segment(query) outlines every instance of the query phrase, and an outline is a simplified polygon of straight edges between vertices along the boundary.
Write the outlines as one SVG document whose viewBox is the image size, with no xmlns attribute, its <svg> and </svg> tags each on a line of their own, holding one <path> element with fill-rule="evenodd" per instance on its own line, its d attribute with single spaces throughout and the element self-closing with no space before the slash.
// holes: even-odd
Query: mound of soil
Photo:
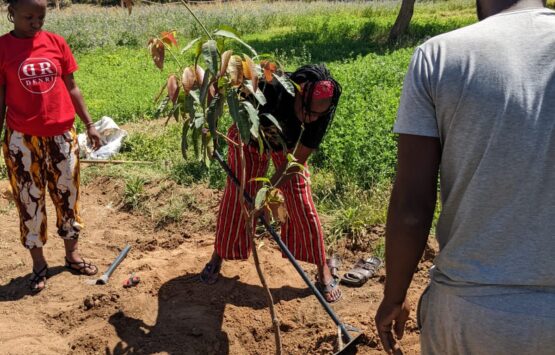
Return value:
<svg viewBox="0 0 555 355">
<path fill-rule="evenodd" d="M 82 188 L 82 216 L 86 226 L 82 234 L 80 249 L 85 258 L 94 261 L 103 273 L 126 243 L 132 246 L 130 253 L 115 272 L 107 285 L 91 285 L 86 282 L 91 277 L 77 276 L 63 269 L 63 243 L 55 234 L 53 207 L 49 206 L 49 241 L 45 250 L 51 273 L 46 289 L 35 296 L 29 295 L 27 282 L 32 266 L 28 252 L 20 245 L 18 220 L 6 180 L 0 182 L 0 256 L 0 354 L 270 354 L 274 352 L 274 339 L 264 291 L 261 286 L 252 260 L 224 263 L 220 280 L 210 287 L 198 282 L 198 274 L 212 253 L 215 216 L 219 192 L 197 186 L 187 192 L 194 195 L 195 207 L 187 211 L 191 216 L 178 222 L 160 223 L 142 215 L 136 215 L 119 208 L 121 197 L 116 186 L 108 180 L 100 178 Z M 336 349 L 337 329 L 292 267 L 272 242 L 266 241 L 260 250 L 261 261 L 275 301 L 280 320 L 285 354 L 330 354 Z M 373 317 L 382 295 L 383 269 L 361 288 L 343 288 L 343 299 L 332 307 L 344 322 L 361 329 L 364 333 L 363 340 L 357 348 L 359 354 L 379 354 L 380 350 L 373 324 Z M 420 267 L 409 296 L 413 306 L 427 281 L 427 273 L 433 254 L 432 248 Z M 418 336 L 415 321 L 410 319 L 403 343 L 406 354 L 418 354 Z M 352 252 L 343 248 L 343 272 L 359 257 L 369 256 L 363 251 Z M 134 287 L 123 288 L 122 282 L 132 274 L 140 277 L 140 283 Z M 315 267 L 302 264 L 312 278 L 315 274 Z M 376 228 L 375 233 L 383 233 L 383 228 Z"/>
</svg>

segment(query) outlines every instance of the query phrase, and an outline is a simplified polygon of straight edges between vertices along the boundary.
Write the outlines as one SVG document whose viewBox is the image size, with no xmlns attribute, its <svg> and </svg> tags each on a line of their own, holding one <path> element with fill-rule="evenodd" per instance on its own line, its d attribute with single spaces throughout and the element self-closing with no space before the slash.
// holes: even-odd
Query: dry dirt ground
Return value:
<svg viewBox="0 0 555 355">
<path fill-rule="evenodd" d="M 0 354 L 273 354 L 275 345 L 265 296 L 252 261 L 224 263 L 221 279 L 213 287 L 198 282 L 198 275 L 212 251 L 215 215 L 220 192 L 202 187 L 185 189 L 195 200 L 181 223 L 156 224 L 146 216 L 127 212 L 120 208 L 122 186 L 106 178 L 97 178 L 82 188 L 82 214 L 86 227 L 82 233 L 81 250 L 85 258 L 93 260 L 103 272 L 124 246 L 129 243 L 133 248 L 106 285 L 87 285 L 88 277 L 74 275 L 63 268 L 63 244 L 55 235 L 54 216 L 49 208 L 49 241 L 45 250 L 51 273 L 46 289 L 33 297 L 27 290 L 32 264 L 27 251 L 19 243 L 18 219 L 10 197 L 7 180 L 0 183 Z M 260 249 L 262 264 L 274 297 L 281 324 L 284 354 L 329 354 L 335 351 L 337 329 L 295 271 L 269 239 Z M 361 329 L 365 335 L 357 348 L 358 354 L 380 354 L 372 319 L 380 299 L 384 280 L 383 269 L 361 288 L 343 288 L 343 299 L 332 306 L 343 321 Z M 414 307 L 427 281 L 427 273 L 432 255 L 428 253 L 420 267 L 409 296 Z M 418 336 L 413 313 L 403 343 L 406 354 L 418 354 Z M 343 273 L 359 257 L 369 256 L 365 251 L 352 252 L 342 247 Z M 140 277 L 141 282 L 134 288 L 122 288 L 122 282 L 132 273 Z M 316 270 L 311 265 L 301 264 L 313 279 Z M 384 233 L 378 225 L 370 234 L 373 239 Z M 160 192 L 157 203 L 163 206 L 166 197 Z"/>
</svg>

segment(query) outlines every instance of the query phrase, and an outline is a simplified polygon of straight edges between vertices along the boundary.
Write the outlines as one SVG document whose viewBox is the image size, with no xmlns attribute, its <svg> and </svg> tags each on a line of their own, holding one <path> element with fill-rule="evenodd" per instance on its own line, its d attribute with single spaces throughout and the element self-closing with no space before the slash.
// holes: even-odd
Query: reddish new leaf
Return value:
<svg viewBox="0 0 555 355">
<path fill-rule="evenodd" d="M 175 39 L 177 32 L 174 30 L 175 31 L 171 31 L 165 32 L 167 31 L 161 32 L 161 40 L 169 46 L 173 46 L 176 47 L 178 46 L 176 38 Z"/>
<path fill-rule="evenodd" d="M 167 84 L 168 94 L 170 98 L 174 105 L 177 101 L 179 94 L 180 89 L 178 85 L 176 76 L 171 74 L 168 78 Z"/>
<path fill-rule="evenodd" d="M 215 82 L 209 86 L 209 88 L 207 98 L 207 103 L 210 104 L 212 100 L 216 95 L 217 93 L 217 82 Z"/>
<path fill-rule="evenodd" d="M 192 68 L 191 67 L 187 67 L 186 69 L 185 67 L 182 77 L 182 85 L 186 95 L 190 94 L 189 93 L 193 88 L 195 84 L 196 79 L 196 75 Z"/>
<path fill-rule="evenodd" d="M 244 68 L 245 76 L 247 79 L 252 80 L 253 90 L 255 93 L 258 87 L 258 76 L 255 65 L 251 58 L 248 55 L 244 54 L 245 61 L 242 63 L 246 64 L 246 71 Z M 248 75 L 246 74 L 247 72 L 248 70 Z M 245 65 L 242 66 L 245 68 Z"/>
<path fill-rule="evenodd" d="M 224 75 L 227 69 L 230 58 L 233 52 L 232 50 L 228 50 L 223 53 L 221 59 L 221 66 L 219 75 L 220 77 Z"/>
<path fill-rule="evenodd" d="M 148 45 L 149 50 L 152 58 L 156 66 L 161 70 L 163 69 L 165 50 L 164 44 L 160 39 L 156 38 L 153 38 L 149 40 Z"/>
<path fill-rule="evenodd" d="M 195 69 L 196 75 L 196 87 L 198 87 L 202 86 L 203 80 L 204 80 L 205 72 L 203 68 L 201 66 L 197 65 Z"/>
<path fill-rule="evenodd" d="M 285 203 L 284 195 L 280 190 L 276 188 L 272 188 L 266 195 L 266 206 L 270 211 L 274 219 L 280 223 L 284 223 L 287 221 L 288 215 Z"/>
<path fill-rule="evenodd" d="M 227 71 L 230 77 L 232 86 L 236 87 L 241 85 L 243 81 L 243 65 L 242 58 L 237 55 L 231 55 L 228 66 Z"/>
<path fill-rule="evenodd" d="M 269 61 L 264 60 L 260 62 L 260 65 L 263 70 L 264 75 L 266 82 L 271 82 L 273 79 L 273 75 L 276 71 L 278 66 L 274 63 Z"/>
</svg>

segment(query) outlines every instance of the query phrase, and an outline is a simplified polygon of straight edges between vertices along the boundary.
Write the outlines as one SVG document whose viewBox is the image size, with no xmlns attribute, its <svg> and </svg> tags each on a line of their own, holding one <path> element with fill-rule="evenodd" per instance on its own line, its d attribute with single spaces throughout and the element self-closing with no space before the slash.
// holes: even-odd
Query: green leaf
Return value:
<svg viewBox="0 0 555 355">
<path fill-rule="evenodd" d="M 195 116 L 194 124 L 194 128 L 197 129 L 198 129 L 202 128 L 205 122 L 205 119 L 202 113 L 198 112 L 197 112 Z"/>
<path fill-rule="evenodd" d="M 250 139 L 250 125 L 249 120 L 248 113 L 244 107 L 240 103 L 238 96 L 237 89 L 233 88 L 227 92 L 227 99 L 229 111 L 232 118 L 236 124 L 243 142 L 248 142 Z"/>
<path fill-rule="evenodd" d="M 182 131 L 181 144 L 181 149 L 182 155 L 185 160 L 187 159 L 187 153 L 188 145 L 187 134 L 189 130 L 191 121 L 190 119 L 186 119 L 183 123 Z"/>
<path fill-rule="evenodd" d="M 188 94 L 195 100 L 193 101 L 200 105 L 200 90 L 193 90 Z"/>
<path fill-rule="evenodd" d="M 218 52 L 221 53 L 225 52 L 225 37 L 220 37 L 216 39 L 217 47 Z"/>
<path fill-rule="evenodd" d="M 259 154 L 262 155 L 264 154 L 264 143 L 262 138 L 260 134 L 258 138 L 259 150 Z"/>
<path fill-rule="evenodd" d="M 204 76 L 202 84 L 200 90 L 200 96 L 199 101 L 200 99 L 201 106 L 205 107 L 206 103 L 206 100 L 208 92 L 210 81 L 210 71 L 206 70 L 204 74 Z"/>
<path fill-rule="evenodd" d="M 168 106 L 170 100 L 169 96 L 166 96 L 160 103 L 156 110 L 154 114 L 154 117 L 157 118 L 161 117 L 161 116 Z"/>
<path fill-rule="evenodd" d="M 269 184 L 271 184 L 271 180 L 269 178 L 265 177 L 255 177 L 257 178 L 253 178 L 248 181 L 250 182 L 254 181 L 258 182 L 261 182 Z"/>
<path fill-rule="evenodd" d="M 287 165 L 287 170 L 288 170 L 293 167 L 296 167 L 300 169 L 300 171 L 304 171 L 305 167 L 305 166 L 299 163 L 295 162 L 289 162 Z"/>
<path fill-rule="evenodd" d="M 210 131 L 212 135 L 216 135 L 217 124 L 219 119 L 223 113 L 223 105 L 224 101 L 221 96 L 221 95 L 217 94 L 212 100 L 208 108 L 207 113 L 207 120 Z"/>
<path fill-rule="evenodd" d="M 263 93 L 262 90 L 261 90 L 257 88 L 256 93 L 254 90 L 251 80 L 244 80 L 243 84 L 247 89 L 255 98 L 261 105 L 265 105 L 267 102 Z"/>
<path fill-rule="evenodd" d="M 202 49 L 203 41 L 199 41 L 195 43 L 195 52 L 194 50 L 195 58 L 195 64 L 197 64 L 198 58 L 202 53 Z"/>
<path fill-rule="evenodd" d="M 286 157 L 287 157 L 288 162 L 296 162 L 297 160 L 297 159 L 293 154 L 289 153 L 288 153 Z"/>
<path fill-rule="evenodd" d="M 272 74 L 291 96 L 295 97 L 295 88 L 290 79 L 286 77 L 282 76 L 279 76 L 274 73 Z"/>
<path fill-rule="evenodd" d="M 192 40 L 182 49 L 180 53 L 182 54 L 184 53 L 193 47 L 198 41 L 202 39 L 202 37 L 199 37 Z"/>
<path fill-rule="evenodd" d="M 223 30 L 218 30 L 213 34 L 220 36 L 230 38 L 235 40 L 247 48 L 252 52 L 254 56 L 258 56 L 255 50 L 249 45 L 245 42 L 240 39 L 235 33 L 229 31 Z"/>
<path fill-rule="evenodd" d="M 226 86 L 228 82 L 228 80 L 225 75 L 218 79 L 217 85 L 220 90 Z"/>
<path fill-rule="evenodd" d="M 218 64 L 219 56 L 217 48 L 217 44 L 215 40 L 209 40 L 202 45 L 202 51 L 203 57 L 207 67 L 207 71 L 210 71 L 214 76 L 219 72 L 218 68 Z"/>
<path fill-rule="evenodd" d="M 256 209 L 260 209 L 264 204 L 266 199 L 267 191 L 268 193 L 268 188 L 264 187 L 263 187 L 259 190 L 258 191 L 255 200 L 255 207 Z"/>
<path fill-rule="evenodd" d="M 202 133 L 202 150 L 203 154 L 202 155 L 202 159 L 206 167 L 209 168 L 210 166 L 210 156 L 208 152 L 208 145 L 209 145 L 211 141 L 210 137 L 210 133 Z"/>
<path fill-rule="evenodd" d="M 198 161 L 202 161 L 203 160 L 203 156 L 201 155 L 202 151 L 202 128 L 193 127 L 192 133 L 192 137 L 195 156 Z"/>
<path fill-rule="evenodd" d="M 263 116 L 267 118 L 282 132 L 282 129 L 277 120 L 272 114 L 268 113 L 264 113 L 260 115 Z"/>
<path fill-rule="evenodd" d="M 231 26 L 223 24 L 223 25 L 220 26 L 219 30 L 223 30 L 231 33 L 239 37 L 241 36 L 241 33 L 235 28 Z"/>
<path fill-rule="evenodd" d="M 181 115 L 181 103 L 176 103 L 172 108 L 169 113 L 168 116 L 172 116 L 175 118 L 176 122 L 179 122 L 179 118 Z"/>
<path fill-rule="evenodd" d="M 210 137 L 206 146 L 206 154 L 205 159 L 207 159 L 207 161 L 205 161 L 205 166 L 206 164 L 209 168 L 213 155 L 214 151 L 214 145 L 215 137 L 208 136 Z"/>
<path fill-rule="evenodd" d="M 251 133 L 253 137 L 258 138 L 259 134 L 259 121 L 258 110 L 248 101 L 241 101 L 241 106 L 244 107 L 248 115 L 248 118 L 251 123 L 250 126 L 250 133 Z"/>
<path fill-rule="evenodd" d="M 237 90 L 234 88 L 227 92 L 226 96 L 228 104 L 229 111 L 231 116 L 234 121 L 237 121 L 237 119 L 239 115 L 239 107 L 240 109 Z"/>
<path fill-rule="evenodd" d="M 189 122 L 193 122 L 192 121 L 195 117 L 195 104 L 194 106 L 195 101 L 194 97 L 191 95 L 187 95 L 184 100 L 184 110 L 186 114 L 187 114 L 189 118 Z"/>
</svg>

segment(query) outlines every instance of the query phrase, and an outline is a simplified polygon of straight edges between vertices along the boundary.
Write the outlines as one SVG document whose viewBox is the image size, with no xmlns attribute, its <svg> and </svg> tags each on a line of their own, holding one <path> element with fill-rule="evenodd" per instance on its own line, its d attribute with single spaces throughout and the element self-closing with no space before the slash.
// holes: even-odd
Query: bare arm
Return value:
<svg viewBox="0 0 555 355">
<path fill-rule="evenodd" d="M 415 270 L 424 251 L 432 221 L 437 197 L 437 182 L 441 153 L 439 139 L 435 138 L 400 134 L 398 145 L 398 155 L 397 174 L 392 193 L 389 206 L 386 230 L 386 281 L 383 300 L 376 314 L 376 325 L 385 351 L 392 354 L 400 347 L 397 341 L 393 336 L 392 331 L 393 326 L 398 339 L 402 338 L 410 308 L 406 301 L 406 295 Z"/>
<path fill-rule="evenodd" d="M 98 133 L 96 129 L 93 124 L 93 121 L 88 111 L 83 97 L 75 81 L 73 74 L 68 74 L 63 77 L 66 87 L 70 95 L 73 104 L 77 114 L 86 127 L 88 136 L 94 149 L 96 150 L 102 146 L 102 142 Z"/>
</svg>

